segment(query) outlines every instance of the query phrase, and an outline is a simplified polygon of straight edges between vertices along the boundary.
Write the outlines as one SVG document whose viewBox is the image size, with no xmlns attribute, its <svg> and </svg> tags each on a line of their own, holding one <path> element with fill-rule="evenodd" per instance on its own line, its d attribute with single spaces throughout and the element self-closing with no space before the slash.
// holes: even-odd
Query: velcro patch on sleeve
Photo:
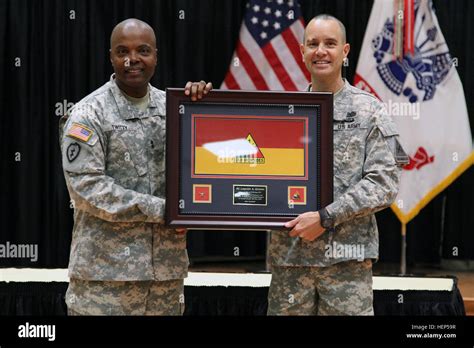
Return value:
<svg viewBox="0 0 474 348">
<path fill-rule="evenodd" d="M 93 133 L 93 131 L 89 128 L 81 124 L 77 123 L 73 123 L 67 134 L 69 136 L 82 141 L 86 142 L 92 137 Z"/>
</svg>

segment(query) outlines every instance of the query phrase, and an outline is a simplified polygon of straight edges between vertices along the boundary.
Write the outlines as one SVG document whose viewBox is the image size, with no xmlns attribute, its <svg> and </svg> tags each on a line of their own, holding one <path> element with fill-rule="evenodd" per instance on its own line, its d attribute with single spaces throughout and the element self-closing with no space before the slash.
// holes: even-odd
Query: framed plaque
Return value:
<svg viewBox="0 0 474 348">
<path fill-rule="evenodd" d="M 295 92 L 268 92 L 213 90 L 200 101 L 192 102 L 183 89 L 169 88 L 167 92 L 166 153 L 166 222 L 169 226 L 194 228 L 241 229 L 270 229 L 283 228 L 284 223 L 307 211 L 316 211 L 332 202 L 333 196 L 333 97 L 331 93 Z"/>
</svg>

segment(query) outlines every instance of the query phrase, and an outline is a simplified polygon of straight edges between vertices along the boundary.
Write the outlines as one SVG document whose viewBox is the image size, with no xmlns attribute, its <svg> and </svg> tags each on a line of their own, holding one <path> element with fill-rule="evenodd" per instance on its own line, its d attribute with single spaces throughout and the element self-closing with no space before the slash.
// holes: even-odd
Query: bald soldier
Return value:
<svg viewBox="0 0 474 348">
<path fill-rule="evenodd" d="M 398 131 L 380 101 L 371 95 L 350 85 L 341 75 L 342 66 L 350 50 L 346 37 L 344 25 L 335 17 L 328 15 L 319 15 L 311 20 L 307 25 L 301 50 L 303 60 L 312 77 L 308 92 L 334 92 L 334 202 L 318 211 L 306 212 L 285 225 L 292 231 L 273 231 L 270 247 L 270 262 L 272 266 L 272 279 L 269 291 L 268 315 L 373 315 L 372 260 L 378 259 L 378 231 L 374 213 L 389 206 L 397 196 L 401 166 L 409 160 L 398 141 Z"/>
<path fill-rule="evenodd" d="M 185 231 L 166 228 L 163 224 L 165 205 L 165 126 L 166 120 L 165 93 L 149 84 L 157 64 L 157 53 L 155 33 L 149 25 L 137 19 L 127 19 L 114 27 L 110 41 L 110 59 L 114 72 L 110 81 L 77 103 L 68 115 L 61 120 L 60 128 L 63 169 L 69 193 L 74 205 L 74 224 L 69 265 L 70 281 L 66 296 L 69 315 L 181 315 L 184 310 L 183 279 L 187 276 L 188 262 Z M 199 99 L 211 89 L 212 84 L 187 82 L 185 94 L 191 95 L 193 100 Z"/>
</svg>

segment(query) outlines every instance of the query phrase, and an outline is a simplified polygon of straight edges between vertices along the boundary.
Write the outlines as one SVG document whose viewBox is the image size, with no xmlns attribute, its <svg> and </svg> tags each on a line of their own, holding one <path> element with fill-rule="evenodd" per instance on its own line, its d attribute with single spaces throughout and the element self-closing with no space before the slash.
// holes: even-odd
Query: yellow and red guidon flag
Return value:
<svg viewBox="0 0 474 348">
<path fill-rule="evenodd" d="M 276 116 L 268 117 L 243 115 L 237 116 L 202 115 L 194 114 L 192 118 L 192 158 L 191 177 L 226 178 L 258 178 L 275 179 L 288 178 L 294 180 L 308 180 L 308 144 L 303 140 L 308 138 L 308 119 L 304 117 L 293 116 L 289 118 Z"/>
<path fill-rule="evenodd" d="M 392 208 L 402 223 L 406 223 L 416 216 L 425 205 L 474 163 L 474 155 L 468 115 L 462 85 L 434 12 L 432 0 L 375 0 L 365 35 L 359 59 L 354 84 L 358 87 L 372 93 L 384 102 L 388 112 L 398 127 L 402 144 L 410 158 L 410 163 L 404 167 L 398 196 Z"/>
</svg>

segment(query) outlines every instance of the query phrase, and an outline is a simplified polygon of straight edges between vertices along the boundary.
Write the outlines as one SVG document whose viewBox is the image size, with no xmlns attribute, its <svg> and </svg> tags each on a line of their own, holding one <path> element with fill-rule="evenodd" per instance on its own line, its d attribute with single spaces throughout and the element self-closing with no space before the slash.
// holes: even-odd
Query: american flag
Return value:
<svg viewBox="0 0 474 348">
<path fill-rule="evenodd" d="M 83 141 L 88 141 L 92 134 L 92 131 L 90 130 L 86 127 L 80 124 L 74 123 L 69 131 L 68 135 L 74 137 Z"/>
<path fill-rule="evenodd" d="M 247 5 L 246 13 L 242 25 L 238 42 L 227 74 L 221 86 L 222 89 L 275 90 L 300 91 L 306 89 L 310 80 L 310 76 L 303 63 L 299 46 L 303 39 L 304 23 L 299 5 L 296 0 L 251 0 Z"/>
</svg>

